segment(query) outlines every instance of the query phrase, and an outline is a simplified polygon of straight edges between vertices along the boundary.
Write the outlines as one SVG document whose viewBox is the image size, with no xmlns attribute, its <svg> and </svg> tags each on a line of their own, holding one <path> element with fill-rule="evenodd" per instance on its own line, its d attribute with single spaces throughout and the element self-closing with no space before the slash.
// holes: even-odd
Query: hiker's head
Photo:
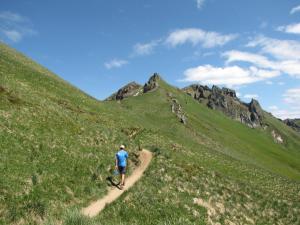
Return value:
<svg viewBox="0 0 300 225">
<path fill-rule="evenodd" d="M 120 149 L 125 149 L 125 146 L 124 145 L 120 145 Z"/>
</svg>

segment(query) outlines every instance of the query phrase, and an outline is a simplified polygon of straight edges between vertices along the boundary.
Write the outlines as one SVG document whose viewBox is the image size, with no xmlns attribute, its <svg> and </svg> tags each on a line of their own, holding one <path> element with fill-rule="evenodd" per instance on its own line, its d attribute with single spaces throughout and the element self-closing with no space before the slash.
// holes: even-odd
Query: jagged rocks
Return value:
<svg viewBox="0 0 300 225">
<path fill-rule="evenodd" d="M 116 93 L 113 94 L 105 100 L 123 100 L 124 98 L 128 98 L 128 97 L 140 95 L 140 94 L 155 91 L 159 86 L 158 81 L 161 79 L 159 75 L 156 73 L 154 73 L 149 79 L 147 83 L 143 86 L 140 85 L 135 82 L 132 82 L 119 89 Z"/>
<path fill-rule="evenodd" d="M 283 122 L 287 125 L 294 129 L 295 130 L 299 132 L 300 132 L 300 124 L 299 126 L 300 122 L 300 119 L 285 119 Z"/>
<path fill-rule="evenodd" d="M 144 85 L 143 92 L 145 93 L 156 90 L 158 87 L 159 86 L 158 81 L 161 79 L 158 73 L 154 73 L 150 78 L 146 84 Z"/>
<path fill-rule="evenodd" d="M 283 143 L 283 139 L 281 135 L 279 134 L 274 130 L 273 129 L 271 133 L 273 138 L 276 143 L 281 144 Z"/>
<path fill-rule="evenodd" d="M 121 88 L 115 93 L 106 99 L 107 100 L 121 100 L 128 97 L 132 96 L 136 96 L 142 93 L 142 86 L 134 82 L 132 82 L 128 84 Z"/>
<path fill-rule="evenodd" d="M 221 111 L 228 116 L 245 124 L 251 127 L 261 126 L 263 122 L 263 111 L 257 101 L 253 99 L 249 104 L 241 102 L 237 97 L 235 91 L 228 88 L 220 88 L 214 85 L 211 89 L 207 86 L 197 85 L 191 85 L 191 86 L 184 88 L 183 91 L 190 95 L 195 99 L 212 109 Z"/>
<path fill-rule="evenodd" d="M 187 120 L 186 116 L 185 116 L 181 106 L 177 99 L 173 98 L 172 97 L 172 102 L 171 109 L 172 113 L 176 114 L 176 115 L 180 120 L 181 123 L 186 124 L 187 122 Z"/>
</svg>

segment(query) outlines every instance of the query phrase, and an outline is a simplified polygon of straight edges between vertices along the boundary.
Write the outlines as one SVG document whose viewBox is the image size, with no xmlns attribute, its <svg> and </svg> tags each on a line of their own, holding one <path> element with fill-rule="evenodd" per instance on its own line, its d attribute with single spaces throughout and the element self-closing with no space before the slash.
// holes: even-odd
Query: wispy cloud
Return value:
<svg viewBox="0 0 300 225">
<path fill-rule="evenodd" d="M 255 94 L 246 94 L 245 93 L 244 98 L 249 99 L 258 99 L 259 97 L 259 95 Z"/>
<path fill-rule="evenodd" d="M 202 8 L 204 4 L 205 0 L 196 0 L 196 4 L 198 9 L 202 9 Z"/>
<path fill-rule="evenodd" d="M 298 88 L 288 89 L 283 96 L 284 96 L 284 101 L 289 104 L 293 104 L 291 105 L 300 107 L 300 87 Z"/>
<path fill-rule="evenodd" d="M 249 62 L 256 65 L 260 67 L 267 68 L 273 68 L 275 67 L 274 63 L 270 61 L 267 57 L 257 54 L 250 53 L 248 52 L 244 52 L 236 50 L 230 50 L 232 51 L 228 51 L 222 54 L 223 57 L 227 58 L 226 63 L 227 64 L 234 62 L 239 61 Z"/>
<path fill-rule="evenodd" d="M 269 109 L 273 115 L 277 117 L 282 119 L 291 118 L 300 118 L 300 86 L 299 88 L 295 88 L 286 90 L 282 97 L 283 97 L 283 101 L 286 103 L 289 108 L 290 109 L 282 109 L 275 105 L 269 107 Z"/>
<path fill-rule="evenodd" d="M 300 11 L 300 5 L 299 5 L 295 7 L 294 7 L 290 10 L 290 14 L 292 14 L 296 13 Z"/>
<path fill-rule="evenodd" d="M 296 118 L 300 118 L 300 108 L 295 108 L 287 110 L 288 109 L 281 109 L 277 106 L 275 105 L 273 105 L 269 107 L 269 111 L 276 117 L 281 119 L 285 119 L 289 118 L 291 119 Z"/>
<path fill-rule="evenodd" d="M 266 81 L 266 84 L 269 85 L 273 85 L 273 82 L 271 81 Z"/>
<path fill-rule="evenodd" d="M 37 31 L 34 30 L 30 21 L 28 18 L 24 17 L 19 14 L 7 11 L 3 11 L 1 12 L 0 13 L 0 37 L 1 37 L 10 41 L 15 42 L 19 42 L 26 36 L 31 36 L 37 34 Z"/>
<path fill-rule="evenodd" d="M 266 36 L 257 36 L 251 41 L 246 45 L 249 47 L 261 47 L 261 51 L 266 54 L 268 54 L 273 57 L 280 60 L 291 60 L 300 59 L 300 42 L 293 40 L 283 40 L 265 37 Z"/>
<path fill-rule="evenodd" d="M 264 21 L 262 21 L 259 26 L 259 28 L 263 29 L 267 27 L 268 26 L 268 22 Z"/>
<path fill-rule="evenodd" d="M 265 70 L 259 69 L 255 67 L 243 68 L 238 66 L 220 67 L 215 67 L 211 65 L 202 65 L 197 67 L 187 69 L 184 73 L 184 79 L 180 81 L 189 82 L 194 82 L 206 84 L 224 85 L 230 87 L 238 85 L 248 84 L 268 79 L 274 77 L 281 75 L 278 71 Z"/>
<path fill-rule="evenodd" d="M 107 69 L 118 68 L 119 68 L 129 63 L 128 62 L 127 60 L 118 59 L 114 59 L 108 62 L 104 63 L 104 65 Z"/>
<path fill-rule="evenodd" d="M 9 11 L 3 11 L 1 12 L 0 13 L 0 19 L 13 22 L 23 22 L 27 21 L 27 18 L 24 17 L 16 13 L 13 13 Z"/>
<path fill-rule="evenodd" d="M 228 51 L 222 54 L 222 56 L 227 58 L 226 63 L 227 65 L 234 62 L 247 62 L 252 64 L 256 66 L 257 67 L 270 70 L 276 70 L 296 78 L 300 78 L 300 60 L 296 59 L 280 60 L 271 60 L 265 56 L 251 53 L 232 50 L 233 51 Z"/>
<path fill-rule="evenodd" d="M 23 38 L 23 36 L 19 31 L 15 30 L 2 30 L 2 33 L 9 39 L 14 42 L 18 42 L 22 40 L 21 39 Z"/>
<path fill-rule="evenodd" d="M 182 29 L 176 30 L 170 33 L 165 41 L 168 46 L 174 47 L 187 43 L 189 43 L 195 46 L 196 45 L 200 44 L 205 48 L 212 48 L 218 46 L 222 46 L 231 41 L 235 39 L 238 36 L 235 34 L 231 34 L 225 35 L 215 32 L 209 31 L 205 31 L 201 29 L 191 28 L 187 28 L 189 29 Z"/>
<path fill-rule="evenodd" d="M 160 40 L 153 40 L 153 41 L 146 43 L 138 43 L 134 45 L 133 49 L 133 53 L 134 57 L 136 55 L 140 56 L 141 55 L 149 55 L 153 53 L 154 52 L 154 48 L 162 41 Z"/>
<path fill-rule="evenodd" d="M 281 26 L 276 29 L 279 31 L 283 31 L 281 32 L 296 34 L 300 34 L 300 23 L 295 23 L 293 24 L 288 25 L 284 26 Z"/>
</svg>

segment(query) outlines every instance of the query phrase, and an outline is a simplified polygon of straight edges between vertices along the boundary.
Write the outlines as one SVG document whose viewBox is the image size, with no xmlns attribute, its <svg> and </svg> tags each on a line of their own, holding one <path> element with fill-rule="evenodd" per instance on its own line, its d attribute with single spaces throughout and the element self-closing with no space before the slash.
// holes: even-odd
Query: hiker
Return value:
<svg viewBox="0 0 300 225">
<path fill-rule="evenodd" d="M 120 180 L 119 185 L 120 183 L 120 189 L 124 189 L 123 188 L 125 185 L 125 177 L 126 169 L 128 154 L 125 150 L 125 146 L 121 144 L 120 149 L 116 154 L 115 161 L 115 166 L 118 171 L 120 175 Z"/>
</svg>

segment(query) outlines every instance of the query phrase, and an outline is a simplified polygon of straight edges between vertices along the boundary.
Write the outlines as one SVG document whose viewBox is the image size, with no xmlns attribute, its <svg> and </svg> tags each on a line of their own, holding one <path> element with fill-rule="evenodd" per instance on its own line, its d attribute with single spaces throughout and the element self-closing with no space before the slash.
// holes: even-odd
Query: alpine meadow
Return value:
<svg viewBox="0 0 300 225">
<path fill-rule="evenodd" d="M 181 89 L 172 86 L 165 82 L 162 74 L 149 74 L 150 79 L 143 85 L 132 83 L 120 90 L 105 101 L 99 101 L 78 89 L 24 55 L 4 44 L 0 44 L 0 148 L 1 154 L 0 167 L 1 171 L 0 188 L 0 224 L 91 225 L 121 225 L 224 224 L 300 224 L 300 133 L 261 109 L 258 102 L 254 106 L 244 103 L 224 89 L 213 88 L 205 101 L 201 101 L 191 92 L 191 88 Z M 105 207 L 101 213 L 92 218 L 82 215 L 81 210 L 92 202 L 105 196 L 109 190 L 114 188 L 107 179 L 112 174 L 115 152 L 121 143 L 125 145 L 129 153 L 129 177 L 139 164 L 139 157 L 141 149 L 147 149 L 152 152 L 153 158 L 141 179 L 115 201 Z M 255 109 L 249 121 L 258 120 L 255 126 L 244 123 L 222 111 L 217 103 L 221 101 L 232 102 L 240 105 L 239 110 Z M 221 94 L 220 99 L 213 93 L 218 90 Z"/>
</svg>

